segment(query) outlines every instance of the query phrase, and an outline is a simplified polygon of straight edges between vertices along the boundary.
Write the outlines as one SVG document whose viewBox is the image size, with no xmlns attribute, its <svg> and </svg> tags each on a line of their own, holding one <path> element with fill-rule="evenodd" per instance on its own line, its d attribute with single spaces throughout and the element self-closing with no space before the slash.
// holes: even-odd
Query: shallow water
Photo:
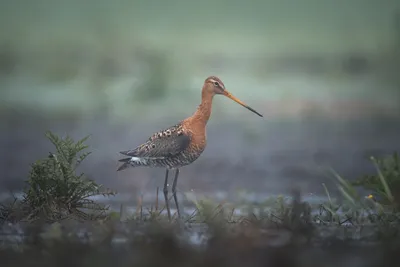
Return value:
<svg viewBox="0 0 400 267">
<path fill-rule="evenodd" d="M 394 121 L 375 123 L 368 120 L 362 121 L 306 121 L 278 122 L 268 121 L 263 125 L 256 125 L 249 129 L 243 128 L 240 123 L 209 124 L 208 136 L 208 147 L 200 158 L 192 165 L 182 168 L 178 184 L 178 192 L 194 192 L 199 195 L 221 192 L 228 198 L 237 198 L 240 191 L 253 192 L 255 197 L 258 194 L 287 194 L 295 187 L 299 187 L 303 194 L 323 195 L 324 191 L 321 183 L 325 182 L 330 190 L 335 190 L 333 175 L 328 174 L 327 167 L 331 167 L 346 178 L 353 179 L 363 174 L 374 173 L 375 169 L 368 158 L 370 155 L 379 156 L 400 149 L 398 138 L 400 131 L 399 124 Z M 47 156 L 49 151 L 54 149 L 43 135 L 44 131 L 49 128 L 58 133 L 68 133 L 77 138 L 81 138 L 89 133 L 95 133 L 88 142 L 93 152 L 81 168 L 88 176 L 121 193 L 131 193 L 133 199 L 144 193 L 146 198 L 151 197 L 148 193 L 155 194 L 156 188 L 163 186 L 164 170 L 143 168 L 131 169 L 116 173 L 118 151 L 132 147 L 146 139 L 149 132 L 156 130 L 157 124 L 135 124 L 135 127 L 117 126 L 106 121 L 96 121 L 88 120 L 83 123 L 71 123 L 63 121 L 37 123 L 31 120 L 21 119 L 14 127 L 0 133 L 0 139 L 3 148 L 0 160 L 2 165 L 3 175 L 1 181 L 3 190 L 21 187 L 23 179 L 28 176 L 30 164 L 39 158 Z M 257 135 L 247 137 L 246 131 Z M 169 124 L 161 121 L 158 125 Z"/>
</svg>

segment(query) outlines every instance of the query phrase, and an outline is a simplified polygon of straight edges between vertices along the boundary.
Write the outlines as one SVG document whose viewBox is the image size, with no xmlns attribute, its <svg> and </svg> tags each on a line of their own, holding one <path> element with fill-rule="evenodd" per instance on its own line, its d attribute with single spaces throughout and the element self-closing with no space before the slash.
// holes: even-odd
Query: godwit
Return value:
<svg viewBox="0 0 400 267">
<path fill-rule="evenodd" d="M 193 115 L 185 119 L 173 126 L 155 133 L 144 143 L 138 146 L 134 149 L 120 152 L 120 153 L 129 157 L 118 160 L 123 163 L 116 171 L 120 171 L 130 167 L 159 167 L 166 168 L 164 187 L 164 195 L 169 219 L 171 218 L 168 197 L 168 178 L 169 170 L 176 170 L 172 187 L 172 191 L 179 218 L 180 214 L 176 193 L 176 187 L 179 174 L 179 168 L 193 163 L 202 153 L 206 146 L 206 125 L 211 115 L 212 103 L 213 97 L 217 94 L 223 95 L 229 98 L 263 118 L 262 115 L 238 99 L 226 90 L 224 84 L 218 77 L 211 76 L 206 79 L 202 88 L 202 95 L 201 103 Z"/>
</svg>

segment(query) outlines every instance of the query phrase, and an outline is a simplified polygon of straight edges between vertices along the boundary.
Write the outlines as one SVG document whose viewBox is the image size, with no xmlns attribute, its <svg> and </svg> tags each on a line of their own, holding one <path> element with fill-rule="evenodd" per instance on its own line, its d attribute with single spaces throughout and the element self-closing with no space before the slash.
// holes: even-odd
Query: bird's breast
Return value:
<svg viewBox="0 0 400 267">
<path fill-rule="evenodd" d="M 191 138 L 190 147 L 190 149 L 202 152 L 205 148 L 207 143 L 207 139 L 205 131 L 201 129 L 199 129 L 196 131 L 191 130 L 189 134 Z"/>
<path fill-rule="evenodd" d="M 197 151 L 200 153 L 205 149 L 207 142 L 206 129 L 206 125 L 202 121 L 191 118 L 184 122 L 184 131 L 189 135 L 191 140 L 189 148 L 190 150 Z"/>
<path fill-rule="evenodd" d="M 207 135 L 203 134 L 196 133 L 191 135 L 191 142 L 190 147 L 191 145 L 192 149 L 199 150 L 204 150 L 205 146 L 206 148 L 207 141 L 206 136 Z"/>
</svg>

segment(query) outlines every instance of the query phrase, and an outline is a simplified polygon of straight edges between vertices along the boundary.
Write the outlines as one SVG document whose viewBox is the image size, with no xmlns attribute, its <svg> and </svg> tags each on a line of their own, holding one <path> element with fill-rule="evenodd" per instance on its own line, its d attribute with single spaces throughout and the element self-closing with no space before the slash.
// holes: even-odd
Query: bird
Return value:
<svg viewBox="0 0 400 267">
<path fill-rule="evenodd" d="M 194 113 L 189 117 L 170 127 L 153 133 L 145 142 L 133 149 L 118 152 L 126 157 L 119 160 L 123 164 L 118 167 L 117 171 L 121 171 L 133 167 L 166 168 L 163 191 L 169 220 L 171 220 L 171 216 L 168 198 L 168 180 L 169 172 L 175 170 L 175 175 L 172 187 L 172 192 L 179 218 L 181 218 L 176 193 L 176 187 L 181 167 L 188 165 L 196 161 L 206 148 L 207 141 L 206 130 L 206 126 L 211 114 L 213 97 L 216 95 L 222 95 L 227 97 L 261 117 L 262 115 L 227 91 L 223 82 L 217 76 L 210 76 L 205 79 L 201 93 L 201 102 Z"/>
</svg>

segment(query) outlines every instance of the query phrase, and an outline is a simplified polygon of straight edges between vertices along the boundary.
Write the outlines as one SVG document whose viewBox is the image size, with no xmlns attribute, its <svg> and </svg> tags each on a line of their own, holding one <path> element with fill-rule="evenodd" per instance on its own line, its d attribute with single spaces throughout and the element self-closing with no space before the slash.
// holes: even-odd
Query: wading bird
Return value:
<svg viewBox="0 0 400 267">
<path fill-rule="evenodd" d="M 193 163 L 202 153 L 206 146 L 206 125 L 211 115 L 212 103 L 214 95 L 223 95 L 229 98 L 263 118 L 262 115 L 238 99 L 225 89 L 223 82 L 217 77 L 211 76 L 206 79 L 202 88 L 202 95 L 201 103 L 193 115 L 185 119 L 173 126 L 155 133 L 144 143 L 131 150 L 119 152 L 127 157 L 119 160 L 122 164 L 116 171 L 120 171 L 130 167 L 157 167 L 166 168 L 164 187 L 164 194 L 169 220 L 171 217 L 168 198 L 168 175 L 170 170 L 176 170 L 172 187 L 172 191 L 179 218 L 180 214 L 176 193 L 176 187 L 179 174 L 179 168 Z"/>
</svg>

